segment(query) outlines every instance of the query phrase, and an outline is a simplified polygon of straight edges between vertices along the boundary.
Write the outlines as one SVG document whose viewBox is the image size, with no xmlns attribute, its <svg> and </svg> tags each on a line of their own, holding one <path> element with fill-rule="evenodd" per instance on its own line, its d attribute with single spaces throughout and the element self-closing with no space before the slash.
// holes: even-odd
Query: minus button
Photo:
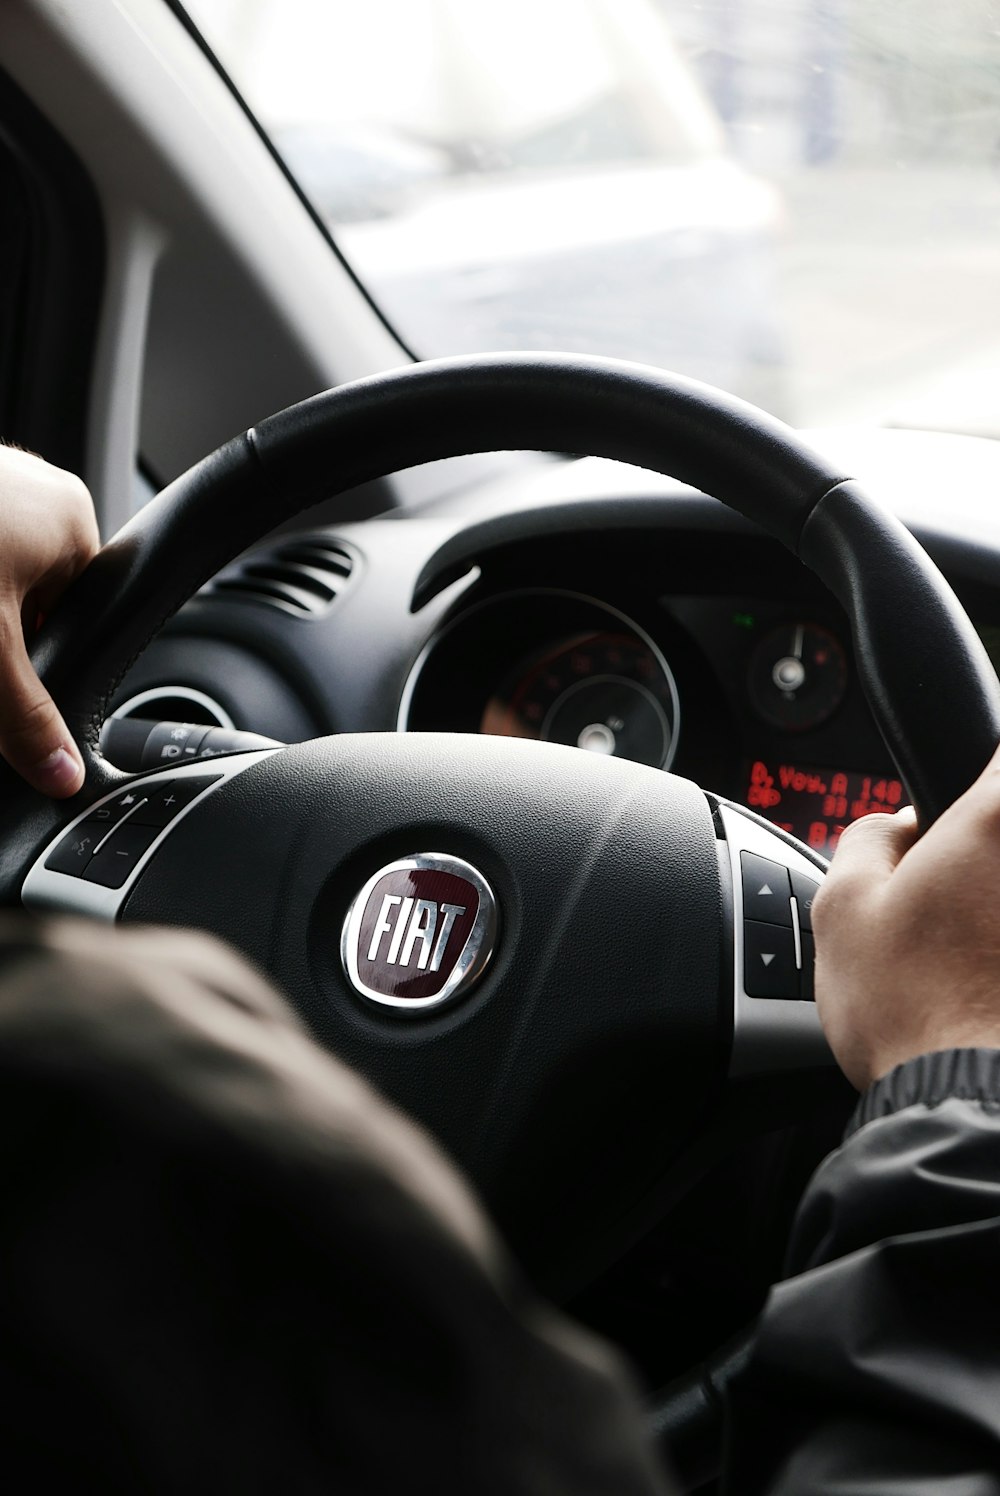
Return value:
<svg viewBox="0 0 1000 1496">
<path fill-rule="evenodd" d="M 89 860 L 83 875 L 87 881 L 95 882 L 109 888 L 119 888 L 123 886 L 139 861 L 160 833 L 160 829 L 152 826 L 138 825 L 130 821 L 113 831 L 97 853 Z"/>
</svg>

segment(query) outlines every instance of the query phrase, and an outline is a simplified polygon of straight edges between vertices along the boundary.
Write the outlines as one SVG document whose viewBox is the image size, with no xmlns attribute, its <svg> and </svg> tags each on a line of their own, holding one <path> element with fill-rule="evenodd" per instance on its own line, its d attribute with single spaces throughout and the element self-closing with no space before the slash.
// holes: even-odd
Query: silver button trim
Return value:
<svg viewBox="0 0 1000 1496">
<path fill-rule="evenodd" d="M 744 931 L 741 851 L 749 851 L 821 882 L 823 869 L 780 837 L 732 805 L 720 804 L 718 811 L 727 839 L 719 844 L 720 863 L 732 889 L 734 1028 L 729 1074 L 734 1077 L 831 1065 L 835 1062 L 823 1034 L 815 1004 L 804 1000 L 749 997 L 744 986 Z M 802 951 L 797 904 L 792 901 L 796 965 L 801 970 Z"/>
<path fill-rule="evenodd" d="M 27 874 L 20 894 L 25 908 L 42 911 L 74 913 L 111 923 L 116 921 L 132 888 L 146 865 L 175 827 L 210 795 L 216 792 L 229 780 L 280 749 L 269 749 L 204 761 L 197 761 L 169 770 L 121 782 L 108 794 L 89 805 L 48 843 Z M 68 834 L 77 828 L 98 809 L 132 786 L 148 795 L 162 784 L 209 774 L 222 776 L 182 809 L 159 833 L 139 859 L 121 888 L 111 889 L 76 876 L 45 867 L 45 861 Z M 113 826 L 100 841 L 100 846 L 139 808 L 139 804 Z"/>
</svg>

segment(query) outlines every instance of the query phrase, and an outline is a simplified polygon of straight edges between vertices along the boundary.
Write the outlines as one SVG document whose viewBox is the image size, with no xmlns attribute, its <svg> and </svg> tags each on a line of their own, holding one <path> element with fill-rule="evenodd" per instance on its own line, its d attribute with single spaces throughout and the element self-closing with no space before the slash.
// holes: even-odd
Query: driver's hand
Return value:
<svg viewBox="0 0 1000 1496">
<path fill-rule="evenodd" d="M 813 910 L 817 954 L 816 995 L 821 1021 L 837 1060 L 850 1081 L 860 1090 L 902 1062 L 924 1053 L 962 1047 L 1000 1047 L 1000 749 L 979 779 L 918 841 L 914 811 L 869 816 L 846 829 Z"/>
<path fill-rule="evenodd" d="M 30 663 L 25 640 L 67 586 L 94 556 L 100 541 L 90 493 L 80 479 L 30 454 L 0 445 L 0 755 L 38 790 L 55 797 L 67 797 L 80 788 L 84 772 L 78 750 L 63 720 Z"/>
</svg>

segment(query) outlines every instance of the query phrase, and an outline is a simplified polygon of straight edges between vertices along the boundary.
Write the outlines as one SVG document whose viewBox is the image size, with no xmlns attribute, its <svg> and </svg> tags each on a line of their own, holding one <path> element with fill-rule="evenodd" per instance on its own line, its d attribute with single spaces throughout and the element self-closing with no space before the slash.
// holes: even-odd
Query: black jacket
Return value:
<svg viewBox="0 0 1000 1496">
<path fill-rule="evenodd" d="M 662 1496 L 672 1488 L 646 1440 L 638 1401 L 618 1356 L 529 1294 L 470 1194 L 426 1137 L 312 1043 L 266 983 L 212 941 L 170 932 L 117 932 L 66 921 L 38 927 L 11 918 L 0 932 L 0 1467 L 9 1492 L 389 1496 Z M 863 1099 L 851 1138 L 817 1173 L 798 1218 L 788 1281 L 772 1291 L 751 1363 L 734 1391 L 728 1489 L 733 1495 L 976 1496 L 1000 1492 L 1000 1338 L 996 1309 L 1000 1183 L 1000 1053 L 968 1052 L 916 1060 L 879 1084 Z"/>
<path fill-rule="evenodd" d="M 733 1391 L 728 1485 L 733 1494 L 782 1496 L 997 1496 L 1000 1491 L 1000 1051 L 960 1050 L 922 1056 L 889 1073 L 862 1097 L 843 1144 L 817 1171 L 800 1208 L 790 1252 L 788 1279 L 771 1291 L 747 1371 Z"/>
</svg>

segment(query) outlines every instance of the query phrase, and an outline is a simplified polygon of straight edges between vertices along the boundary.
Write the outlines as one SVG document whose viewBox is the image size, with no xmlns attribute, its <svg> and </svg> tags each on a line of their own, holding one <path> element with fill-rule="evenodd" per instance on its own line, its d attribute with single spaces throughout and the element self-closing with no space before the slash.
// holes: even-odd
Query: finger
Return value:
<svg viewBox="0 0 1000 1496">
<path fill-rule="evenodd" d="M 842 875 L 851 875 L 860 870 L 873 879 L 882 880 L 888 877 L 917 839 L 918 833 L 916 813 L 911 805 L 893 814 L 871 814 L 850 825 L 842 835 L 835 854 L 833 868 Z"/>
<path fill-rule="evenodd" d="M 869 815 L 849 826 L 840 839 L 831 868 L 814 903 L 813 916 L 822 922 L 824 910 L 836 897 L 865 898 L 886 882 L 905 854 L 915 843 L 919 835 L 916 814 L 911 806 L 896 813 Z"/>
<path fill-rule="evenodd" d="M 84 772 L 78 750 L 58 710 L 36 674 L 27 655 L 18 617 L 7 614 L 0 618 L 0 752 L 10 765 L 37 789 L 55 798 L 64 798 L 76 792 L 82 785 Z"/>
<path fill-rule="evenodd" d="M 80 485 L 60 495 L 62 502 L 60 511 L 53 518 L 52 525 L 58 525 L 59 549 L 44 572 L 40 572 L 31 589 L 38 612 L 48 615 L 70 585 L 96 555 L 100 547 L 100 541 L 88 491 Z"/>
</svg>

